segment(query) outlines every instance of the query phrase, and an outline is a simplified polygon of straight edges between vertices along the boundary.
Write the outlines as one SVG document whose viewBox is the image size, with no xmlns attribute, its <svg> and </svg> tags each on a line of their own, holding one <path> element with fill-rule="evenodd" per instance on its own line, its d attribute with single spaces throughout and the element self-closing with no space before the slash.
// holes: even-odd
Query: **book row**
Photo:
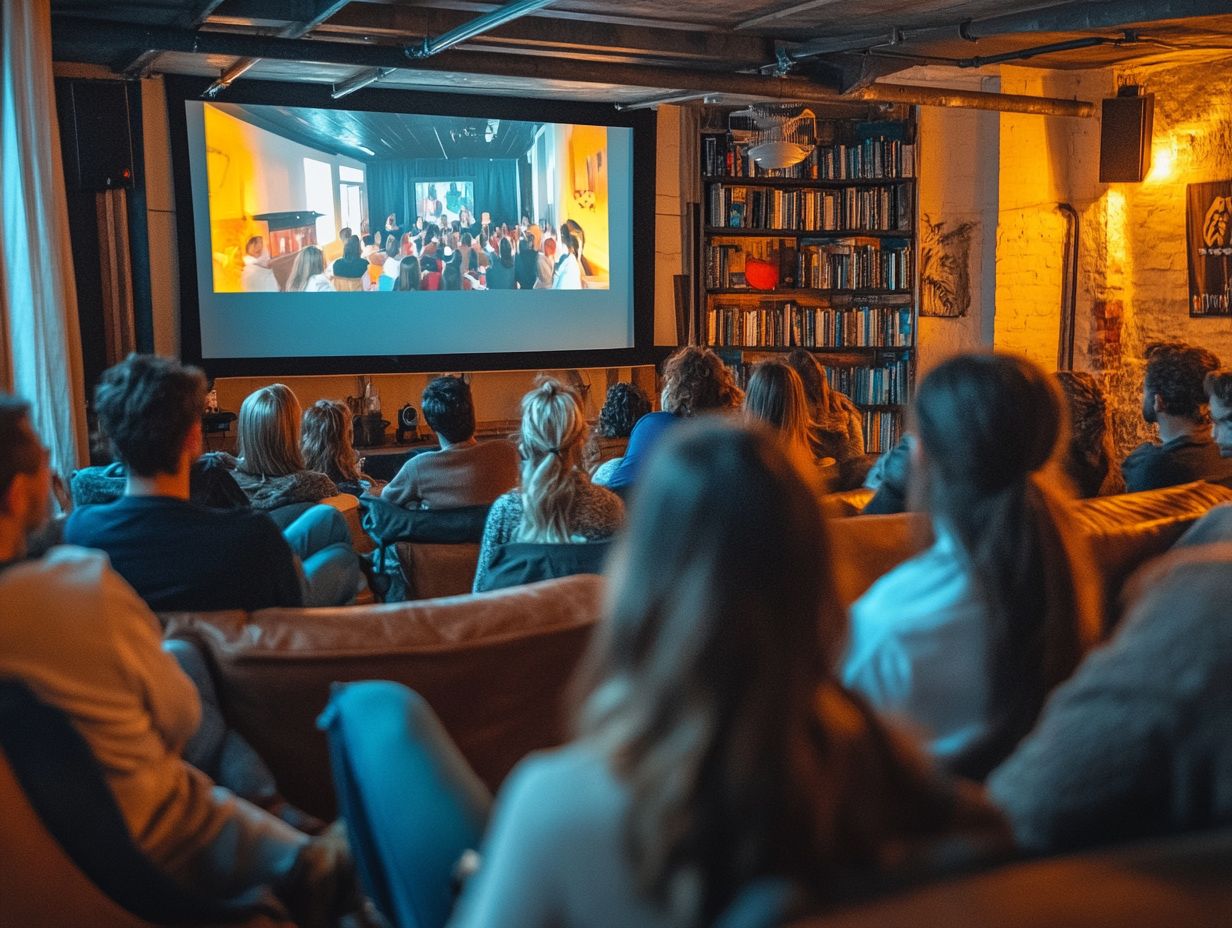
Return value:
<svg viewBox="0 0 1232 928">
<path fill-rule="evenodd" d="M 756 307 L 717 304 L 707 312 L 707 338 L 709 344 L 719 347 L 798 347 L 821 348 L 868 347 L 909 347 L 913 345 L 912 310 L 906 306 L 869 306 L 842 308 L 802 306 L 792 302 L 764 303 Z"/>
<path fill-rule="evenodd" d="M 907 245 L 890 247 L 872 244 L 826 243 L 816 244 L 802 243 L 799 252 L 796 278 L 798 287 L 805 289 L 836 290 L 854 290 L 869 289 L 898 291 L 909 291 L 913 284 L 913 250 Z"/>
<path fill-rule="evenodd" d="M 899 184 L 868 188 L 806 189 L 751 188 L 747 186 L 715 184 L 710 187 L 708 197 L 708 225 L 715 227 L 813 231 L 875 230 L 910 232 L 914 222 L 914 197 L 911 185 Z"/>
<path fill-rule="evenodd" d="M 760 167 L 749 155 L 750 143 L 734 141 L 730 136 L 706 135 L 702 141 L 702 171 L 708 176 L 756 177 L 822 180 L 877 180 L 891 178 L 910 178 L 915 176 L 915 145 L 895 138 L 885 137 L 869 137 L 858 141 L 815 147 L 801 163 L 785 169 L 768 169 Z"/>
</svg>

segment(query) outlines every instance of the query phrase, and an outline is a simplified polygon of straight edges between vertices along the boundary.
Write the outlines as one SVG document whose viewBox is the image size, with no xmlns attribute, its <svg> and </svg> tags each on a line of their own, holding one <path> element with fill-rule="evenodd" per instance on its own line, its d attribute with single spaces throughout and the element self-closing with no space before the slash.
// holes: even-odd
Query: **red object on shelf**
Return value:
<svg viewBox="0 0 1232 928">
<path fill-rule="evenodd" d="M 760 290 L 773 290 L 778 286 L 779 273 L 778 264 L 759 259 L 750 258 L 745 261 L 745 281 L 749 287 Z"/>
</svg>

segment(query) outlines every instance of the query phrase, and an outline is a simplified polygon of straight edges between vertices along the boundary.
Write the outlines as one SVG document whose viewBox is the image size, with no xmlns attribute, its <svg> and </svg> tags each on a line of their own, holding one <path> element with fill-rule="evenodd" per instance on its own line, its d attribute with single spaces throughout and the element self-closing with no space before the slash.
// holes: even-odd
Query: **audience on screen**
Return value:
<svg viewBox="0 0 1232 928">
<path fill-rule="evenodd" d="M 325 273 L 326 266 L 323 251 L 316 246 L 310 245 L 303 248 L 296 256 L 286 286 L 287 292 L 326 292 L 333 291 L 334 287 Z"/>
<path fill-rule="evenodd" d="M 486 272 L 485 282 L 488 289 L 508 290 L 516 288 L 515 262 L 512 251 L 512 246 L 508 238 L 501 238 L 499 244 L 499 253 L 497 259 L 491 263 Z"/>
<path fill-rule="evenodd" d="M 533 289 L 538 279 L 538 255 L 536 251 L 533 237 L 525 234 L 519 241 L 517 255 L 515 261 L 515 279 L 519 289 Z"/>
<path fill-rule="evenodd" d="M 507 440 L 477 441 L 475 411 L 469 383 L 461 377 L 444 376 L 431 380 L 421 396 L 421 410 L 425 423 L 435 432 L 441 449 L 412 455 L 379 494 L 385 500 L 408 508 L 441 510 L 490 504 L 519 481 L 518 450 Z"/>
<path fill-rule="evenodd" d="M 621 499 L 607 489 L 593 484 L 581 463 L 588 430 L 584 414 L 576 394 L 555 379 L 545 378 L 523 398 L 519 448 L 522 459 L 518 486 L 498 498 L 493 504 L 485 526 L 474 583 L 476 590 L 484 587 L 486 573 L 498 546 L 509 542 L 580 543 L 610 539 L 623 522 L 624 508 Z"/>
<path fill-rule="evenodd" d="M 420 260 L 414 256 L 406 256 L 401 259 L 399 267 L 399 273 L 393 287 L 394 291 L 409 291 L 421 289 L 422 274 Z"/>
<path fill-rule="evenodd" d="M 399 250 L 397 238 L 391 235 L 387 239 L 382 266 L 382 275 L 396 281 L 400 270 L 401 255 Z"/>
<path fill-rule="evenodd" d="M 912 489 L 932 521 L 933 547 L 882 576 L 852 607 L 850 642 L 843 669 L 844 682 L 867 697 L 879 711 L 905 717 L 921 728 L 933 756 L 958 773 L 983 779 L 1032 727 L 1049 692 L 1071 674 L 1100 631 L 1099 596 L 1094 571 L 1043 472 L 1065 440 L 1063 405 L 1056 382 L 1027 361 L 1010 355 L 964 355 L 941 364 L 926 376 L 915 395 Z"/>
<path fill-rule="evenodd" d="M 562 226 L 560 240 L 563 252 L 554 265 L 551 289 L 581 289 L 583 285 L 582 278 L 582 271 L 579 259 L 579 242 L 566 228 Z"/>
<path fill-rule="evenodd" d="M 556 240 L 551 237 L 545 237 L 543 241 L 542 250 L 538 257 L 537 278 L 534 289 L 550 289 L 552 286 L 555 266 Z"/>
<path fill-rule="evenodd" d="M 343 249 L 343 255 L 333 263 L 332 268 L 335 290 L 370 290 L 372 285 L 368 272 L 369 264 L 361 255 L 360 239 L 354 235 L 346 237 Z"/>
<path fill-rule="evenodd" d="M 270 266 L 271 259 L 264 246 L 264 238 L 260 236 L 252 236 L 246 241 L 243 262 L 244 266 L 241 275 L 241 288 L 246 292 L 278 292 L 279 288 L 277 280 Z"/>
</svg>

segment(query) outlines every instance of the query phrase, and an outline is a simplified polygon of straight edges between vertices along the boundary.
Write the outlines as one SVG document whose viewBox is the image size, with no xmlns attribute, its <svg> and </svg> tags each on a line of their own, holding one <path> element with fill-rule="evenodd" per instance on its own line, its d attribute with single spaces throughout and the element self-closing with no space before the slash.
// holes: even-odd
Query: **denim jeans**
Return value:
<svg viewBox="0 0 1232 928">
<path fill-rule="evenodd" d="M 354 600 L 361 578 L 358 557 L 353 548 L 350 532 L 340 511 L 326 505 L 318 505 L 310 508 L 283 529 L 283 534 L 302 564 L 303 572 L 301 579 L 305 606 L 334 606 L 348 604 Z"/>
</svg>

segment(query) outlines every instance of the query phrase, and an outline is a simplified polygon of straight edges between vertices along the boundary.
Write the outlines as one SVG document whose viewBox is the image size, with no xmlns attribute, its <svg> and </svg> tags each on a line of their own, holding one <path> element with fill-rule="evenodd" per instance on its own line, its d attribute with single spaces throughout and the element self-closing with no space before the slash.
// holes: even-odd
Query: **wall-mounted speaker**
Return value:
<svg viewBox="0 0 1232 928">
<path fill-rule="evenodd" d="M 1140 88 L 1132 85 L 1121 88 L 1118 97 L 1103 99 L 1101 109 L 1101 128 L 1099 180 L 1104 183 L 1123 182 L 1141 182 L 1150 171 L 1151 162 L 1154 94 L 1140 94 Z"/>
<path fill-rule="evenodd" d="M 128 94 L 125 82 L 105 80 L 66 80 L 57 82 L 57 107 L 59 115 L 66 185 L 71 190 L 100 190 L 132 186 L 134 164 L 131 136 Z"/>
</svg>

